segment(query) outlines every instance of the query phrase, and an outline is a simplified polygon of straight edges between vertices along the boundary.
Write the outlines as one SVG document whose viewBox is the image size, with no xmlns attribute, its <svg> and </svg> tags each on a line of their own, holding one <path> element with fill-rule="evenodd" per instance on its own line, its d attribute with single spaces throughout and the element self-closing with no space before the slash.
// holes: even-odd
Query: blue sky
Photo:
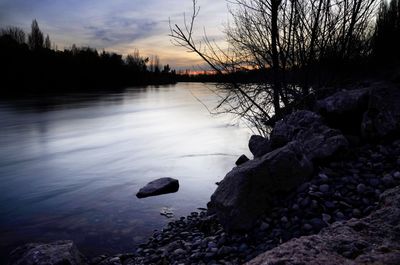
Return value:
<svg viewBox="0 0 400 265">
<path fill-rule="evenodd" d="M 45 34 L 49 34 L 52 40 L 57 43 L 59 49 L 70 47 L 74 43 L 79 46 L 88 46 L 120 53 L 127 54 L 135 48 L 139 49 L 142 55 L 148 56 L 155 54 L 159 54 L 162 64 L 170 63 L 174 68 L 183 69 L 202 64 L 202 61 L 193 54 L 185 52 L 182 48 L 175 47 L 170 43 L 168 19 L 174 22 L 182 23 L 183 13 L 191 11 L 192 0 L 62 0 L 0 0 L 0 27 L 11 26 L 18 26 L 29 32 L 32 19 L 37 18 L 40 27 Z M 201 10 L 197 23 L 198 37 L 202 34 L 204 27 L 210 37 L 218 41 L 222 41 L 224 37 L 222 32 L 228 20 L 228 12 L 226 0 L 197 0 Z"/>
</svg>

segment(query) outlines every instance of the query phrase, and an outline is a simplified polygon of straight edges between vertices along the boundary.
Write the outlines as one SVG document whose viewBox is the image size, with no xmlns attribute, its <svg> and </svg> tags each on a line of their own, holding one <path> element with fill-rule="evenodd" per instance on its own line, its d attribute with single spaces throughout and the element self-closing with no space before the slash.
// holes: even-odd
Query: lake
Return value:
<svg viewBox="0 0 400 265">
<path fill-rule="evenodd" d="M 237 158 L 244 153 L 249 155 L 247 143 L 252 131 L 239 125 L 228 115 L 211 115 L 203 104 L 210 108 L 215 106 L 218 98 L 212 91 L 216 86 L 196 83 L 179 83 L 175 85 L 140 88 L 129 88 L 117 93 L 92 93 L 24 100 L 0 102 L 0 245 L 2 261 L 12 248 L 22 243 L 66 239 L 74 240 L 82 252 L 90 256 L 106 253 L 132 252 L 138 244 L 142 243 L 156 230 L 172 220 L 160 215 L 161 208 L 168 207 L 173 210 L 176 218 L 186 215 L 200 207 L 205 207 L 216 187 L 215 182 L 220 181 L 233 166 Z M 141 199 L 136 198 L 135 193 L 147 183 L 161 177 L 171 177 L 179 179 L 181 189 L 176 193 Z"/>
</svg>

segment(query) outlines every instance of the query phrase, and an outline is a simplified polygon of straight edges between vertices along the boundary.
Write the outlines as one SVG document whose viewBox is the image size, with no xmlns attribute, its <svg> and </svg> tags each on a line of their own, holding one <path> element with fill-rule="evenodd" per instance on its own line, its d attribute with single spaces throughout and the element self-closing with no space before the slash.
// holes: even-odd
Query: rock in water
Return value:
<svg viewBox="0 0 400 265">
<path fill-rule="evenodd" d="M 362 219 L 353 219 L 343 222 L 337 222 L 321 231 L 318 235 L 306 236 L 299 238 L 293 239 L 279 246 L 260 255 L 247 263 L 247 265 L 282 264 L 288 265 L 303 264 L 322 264 L 327 265 L 346 264 L 350 265 L 369 264 L 400 264 L 400 235 L 399 231 L 400 217 L 400 186 L 382 194 L 382 201 L 378 210 L 374 212 L 369 216 Z"/>
<path fill-rule="evenodd" d="M 88 264 L 86 259 L 78 250 L 72 241 L 58 241 L 48 244 L 30 243 L 17 248 L 11 252 L 10 257 L 10 265 L 67 265 L 84 265 Z"/>
<path fill-rule="evenodd" d="M 249 159 L 246 155 L 242 154 L 244 155 L 241 155 L 235 163 L 237 166 L 241 165 L 250 160 Z"/>
<path fill-rule="evenodd" d="M 313 170 L 312 164 L 303 154 L 300 143 L 296 142 L 291 142 L 285 146 L 256 159 L 247 162 L 239 167 L 237 167 L 227 174 L 214 193 L 208 206 L 211 213 L 216 213 L 219 220 L 224 227 L 229 230 L 245 230 L 251 228 L 254 222 L 261 213 L 270 206 L 270 202 L 276 193 L 287 192 L 295 188 L 302 183 L 312 174 Z"/>
<path fill-rule="evenodd" d="M 169 207 L 163 207 L 160 212 L 160 214 L 168 218 L 170 218 L 174 217 L 173 209 Z"/>
<path fill-rule="evenodd" d="M 248 145 L 250 150 L 254 157 L 260 157 L 271 151 L 272 151 L 272 149 L 270 143 L 268 139 L 258 135 L 252 135 L 249 141 L 249 143 Z"/>
<path fill-rule="evenodd" d="M 177 179 L 169 178 L 161 178 L 159 179 L 158 179 L 148 183 L 145 187 L 141 188 L 137 194 L 135 195 L 139 198 L 143 198 L 147 197 L 160 195 L 164 194 L 177 192 L 179 189 L 179 182 Z"/>
</svg>

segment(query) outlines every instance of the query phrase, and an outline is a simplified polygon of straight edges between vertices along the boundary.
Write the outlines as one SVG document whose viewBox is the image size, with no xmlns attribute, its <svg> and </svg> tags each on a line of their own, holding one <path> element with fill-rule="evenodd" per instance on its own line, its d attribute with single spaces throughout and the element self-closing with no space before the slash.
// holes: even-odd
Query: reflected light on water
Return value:
<svg viewBox="0 0 400 265">
<path fill-rule="evenodd" d="M 237 126 L 231 126 L 231 118 L 224 116 L 213 116 L 193 97 L 192 92 L 207 105 L 214 107 L 217 97 L 203 85 L 179 83 L 173 86 L 166 86 L 128 89 L 120 93 L 108 94 L 92 94 L 0 103 L 0 227 L 2 256 L 13 247 L 24 242 L 73 239 L 82 251 L 89 255 L 132 251 L 137 244 L 142 242 L 156 229 L 161 229 L 169 220 L 159 214 L 163 207 L 173 208 L 177 217 L 189 214 L 198 207 L 204 207 L 215 189 L 215 184 L 232 168 L 237 157 L 243 153 L 248 154 L 247 141 L 250 136 L 250 130 Z M 138 200 L 134 194 L 146 183 L 160 177 L 174 177 L 180 180 L 180 192 Z"/>
</svg>

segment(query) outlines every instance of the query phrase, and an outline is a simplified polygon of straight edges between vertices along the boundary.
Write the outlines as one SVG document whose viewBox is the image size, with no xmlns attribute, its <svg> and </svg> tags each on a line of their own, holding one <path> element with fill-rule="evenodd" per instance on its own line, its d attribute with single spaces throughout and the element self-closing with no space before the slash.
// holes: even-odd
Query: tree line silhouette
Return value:
<svg viewBox="0 0 400 265">
<path fill-rule="evenodd" d="M 142 57 L 137 49 L 125 57 L 119 54 L 104 51 L 100 52 L 93 48 L 73 45 L 70 49 L 58 50 L 55 44 L 52 44 L 49 35 L 45 37 L 36 20 L 33 20 L 30 33 L 26 34 L 23 30 L 17 27 L 8 27 L 0 31 L 0 65 L 2 74 L 0 95 L 14 95 L 48 93 L 56 93 L 68 91 L 83 91 L 97 89 L 113 89 L 126 86 L 141 85 L 163 84 L 176 82 L 176 72 L 169 65 L 161 66 L 158 56 Z"/>
<path fill-rule="evenodd" d="M 232 20 L 225 30 L 228 48 L 218 46 L 205 35 L 200 38 L 195 35 L 195 21 L 200 11 L 197 0 L 193 0 L 193 7 L 190 20 L 186 16 L 182 25 L 170 25 L 171 31 L 170 35 L 175 44 L 197 54 L 216 72 L 215 79 L 225 79 L 224 83 L 220 85 L 222 97 L 220 111 L 233 113 L 248 120 L 251 125 L 265 131 L 259 132 L 267 135 L 270 126 L 284 115 L 307 104 L 324 91 L 323 87 L 339 83 L 353 75 L 364 78 L 380 67 L 399 67 L 400 45 L 399 41 L 400 31 L 399 23 L 400 13 L 400 0 L 387 1 L 371 0 L 316 0 L 308 1 L 286 0 L 234 0 L 229 2 Z M 201 76 L 186 77 L 193 80 Z"/>
</svg>

